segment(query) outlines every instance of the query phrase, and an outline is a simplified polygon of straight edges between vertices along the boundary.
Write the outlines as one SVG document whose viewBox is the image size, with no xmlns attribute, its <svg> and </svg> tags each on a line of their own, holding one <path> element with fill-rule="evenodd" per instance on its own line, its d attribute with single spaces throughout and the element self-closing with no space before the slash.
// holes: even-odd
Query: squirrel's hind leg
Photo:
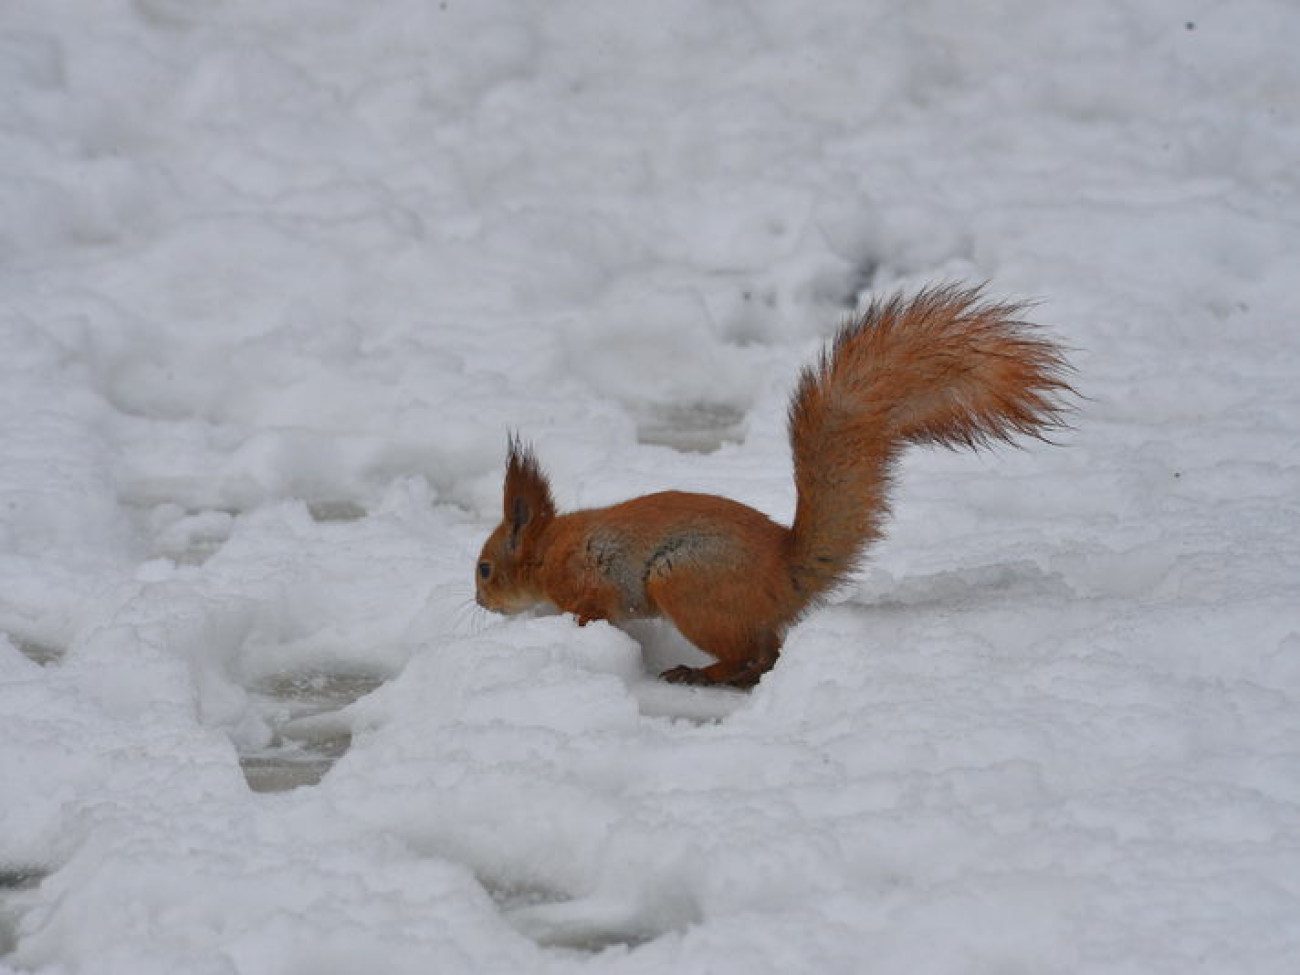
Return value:
<svg viewBox="0 0 1300 975">
<path fill-rule="evenodd" d="M 727 552 L 728 560 L 720 562 L 716 552 L 709 558 L 676 558 L 656 563 L 645 579 L 645 594 L 654 611 L 671 621 L 685 639 L 718 662 L 699 668 L 679 666 L 660 675 L 669 682 L 701 685 L 720 684 L 746 688 L 757 684 L 762 675 L 775 665 L 781 649 L 784 627 L 772 623 L 781 616 L 774 597 L 749 583 L 752 560 L 743 562 L 744 553 Z"/>
<path fill-rule="evenodd" d="M 695 668 L 683 665 L 665 671 L 659 676 L 667 682 L 694 685 L 726 685 L 741 688 L 750 688 L 757 684 L 763 675 L 773 667 L 779 655 L 779 641 L 772 639 L 770 649 L 760 649 L 757 653 L 747 654 L 744 659 L 737 661 L 723 661 L 701 668 Z"/>
<path fill-rule="evenodd" d="M 700 650 L 717 659 L 716 663 L 700 668 L 681 666 L 666 671 L 661 676 L 669 682 L 701 685 L 722 684 L 739 687 L 752 687 L 777 661 L 783 640 L 776 630 L 745 621 L 740 607 L 729 607 L 725 599 L 719 599 L 716 589 L 694 573 L 679 570 L 650 578 L 646 591 L 660 613 L 671 621 L 682 635 Z"/>
</svg>

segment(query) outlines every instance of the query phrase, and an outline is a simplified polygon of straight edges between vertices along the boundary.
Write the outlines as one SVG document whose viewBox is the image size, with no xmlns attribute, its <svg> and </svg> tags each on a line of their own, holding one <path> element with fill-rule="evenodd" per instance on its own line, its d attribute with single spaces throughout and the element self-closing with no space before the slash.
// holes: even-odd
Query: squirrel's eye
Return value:
<svg viewBox="0 0 1300 975">
<path fill-rule="evenodd" d="M 492 564 L 487 561 L 483 561 L 478 564 L 477 568 L 478 574 L 481 579 L 486 580 L 490 578 L 492 573 Z"/>
</svg>

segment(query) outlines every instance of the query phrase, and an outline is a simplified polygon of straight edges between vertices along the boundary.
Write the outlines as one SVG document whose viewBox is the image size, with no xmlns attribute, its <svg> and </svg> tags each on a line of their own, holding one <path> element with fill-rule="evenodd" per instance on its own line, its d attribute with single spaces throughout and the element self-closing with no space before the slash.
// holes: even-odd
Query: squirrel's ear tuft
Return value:
<svg viewBox="0 0 1300 975">
<path fill-rule="evenodd" d="M 509 527 L 508 544 L 512 549 L 518 546 L 521 537 L 529 527 L 535 529 L 554 516 L 556 512 L 547 477 L 541 468 L 531 448 L 525 445 L 516 434 L 512 434 L 509 443 L 504 495 L 504 521 Z"/>
</svg>

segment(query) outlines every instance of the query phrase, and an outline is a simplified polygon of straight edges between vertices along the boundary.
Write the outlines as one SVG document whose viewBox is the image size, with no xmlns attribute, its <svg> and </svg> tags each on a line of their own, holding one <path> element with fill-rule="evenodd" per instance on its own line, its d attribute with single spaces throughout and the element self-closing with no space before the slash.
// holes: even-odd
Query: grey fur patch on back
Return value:
<svg viewBox="0 0 1300 975">
<path fill-rule="evenodd" d="M 665 575 L 681 564 L 703 560 L 715 564 L 725 562 L 732 553 L 727 539 L 721 535 L 691 530 L 686 530 L 671 534 L 656 548 L 646 561 L 643 578 L 646 581 L 655 576 Z"/>
<path fill-rule="evenodd" d="M 645 592 L 645 576 L 642 566 L 634 564 L 627 545 L 620 532 L 598 530 L 592 532 L 588 538 L 586 548 L 587 557 L 598 573 L 619 589 L 624 610 L 630 615 L 642 615 L 648 610 L 648 602 Z"/>
</svg>

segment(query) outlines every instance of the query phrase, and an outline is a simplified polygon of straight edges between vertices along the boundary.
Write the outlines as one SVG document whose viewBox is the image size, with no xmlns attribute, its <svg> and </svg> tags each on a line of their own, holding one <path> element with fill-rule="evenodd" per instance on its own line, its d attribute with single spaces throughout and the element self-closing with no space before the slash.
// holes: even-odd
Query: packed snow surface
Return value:
<svg viewBox="0 0 1300 975">
<path fill-rule="evenodd" d="M 261 973 L 1293 973 L 1300 962 L 1300 5 L 1288 0 L 569 2 L 482 0 L 36 0 L 0 4 L 0 971 L 137 975 Z M 988 281 L 991 296 L 1039 299 L 1031 314 L 1070 347 L 1080 397 L 1072 431 L 1022 450 L 908 455 L 889 533 L 850 587 L 791 631 L 781 662 L 752 693 L 664 685 L 657 671 L 700 658 L 665 625 L 580 627 L 568 616 L 493 617 L 472 606 L 474 555 L 496 520 L 507 432 L 532 440 L 564 507 L 596 505 L 667 487 L 724 493 L 786 520 L 794 507 L 783 411 L 792 380 L 838 323 L 874 295 L 947 280 Z"/>
</svg>

